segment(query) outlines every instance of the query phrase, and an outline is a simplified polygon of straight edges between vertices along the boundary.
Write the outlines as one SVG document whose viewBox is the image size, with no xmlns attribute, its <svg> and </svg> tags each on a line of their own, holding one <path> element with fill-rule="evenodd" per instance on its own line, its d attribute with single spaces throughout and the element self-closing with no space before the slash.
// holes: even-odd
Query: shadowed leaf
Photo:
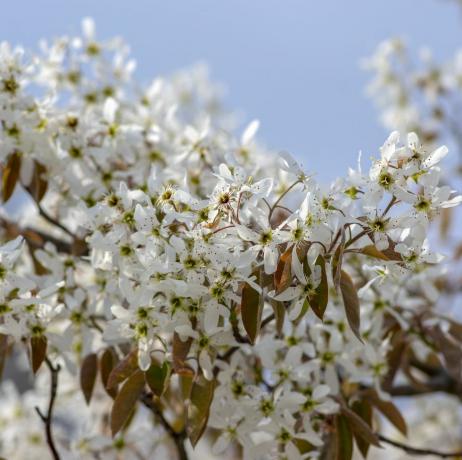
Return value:
<svg viewBox="0 0 462 460">
<path fill-rule="evenodd" d="M 47 345 L 47 340 L 45 336 L 41 336 L 37 337 L 33 337 L 30 339 L 31 349 L 31 357 L 32 369 L 35 374 L 41 366 L 46 357 Z"/>
<path fill-rule="evenodd" d="M 104 351 L 100 359 L 100 370 L 101 378 L 103 386 L 108 394 L 114 399 L 117 394 L 117 383 L 112 387 L 108 387 L 108 383 L 109 377 L 112 371 L 116 365 L 118 361 L 117 355 L 116 354 L 112 347 L 107 347 Z"/>
<path fill-rule="evenodd" d="M 162 396 L 168 385 L 171 371 L 170 365 L 166 360 L 161 366 L 156 363 L 152 363 L 149 369 L 145 372 L 145 376 L 146 382 L 153 393 L 158 397 Z"/>
<path fill-rule="evenodd" d="M 80 371 L 80 382 L 81 388 L 85 398 L 87 405 L 89 404 L 91 399 L 97 375 L 97 369 L 98 363 L 97 356 L 94 352 L 85 357 L 82 363 Z"/>
<path fill-rule="evenodd" d="M 316 294 L 309 299 L 310 306 L 315 314 L 322 320 L 328 303 L 328 284 L 325 263 L 324 257 L 321 255 L 319 255 L 316 260 L 316 265 L 320 266 L 321 270 L 321 279 L 320 283 L 316 289 Z"/>
</svg>

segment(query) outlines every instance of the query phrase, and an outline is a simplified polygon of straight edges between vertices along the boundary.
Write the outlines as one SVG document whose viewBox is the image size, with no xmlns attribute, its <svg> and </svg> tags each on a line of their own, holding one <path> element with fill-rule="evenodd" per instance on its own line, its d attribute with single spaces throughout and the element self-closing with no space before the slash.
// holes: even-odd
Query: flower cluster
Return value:
<svg viewBox="0 0 462 460">
<path fill-rule="evenodd" d="M 431 252 L 426 239 L 430 222 L 441 210 L 458 205 L 462 198 L 440 182 L 440 162 L 447 153 L 445 146 L 427 151 L 413 132 L 401 144 L 398 132 L 392 132 L 368 170 L 354 169 L 325 189 L 287 153 L 275 154 L 264 150 L 254 141 L 259 122 L 251 122 L 238 139 L 232 135 L 232 118 L 219 107 L 219 89 L 211 86 L 202 67 L 141 87 L 132 80 L 133 62 L 121 41 L 97 42 L 92 21 L 85 20 L 82 38 L 62 38 L 42 46 L 42 53 L 31 57 L 3 43 L 0 48 L 0 160 L 3 166 L 3 200 L 28 201 L 37 212 L 23 212 L 18 223 L 2 215 L 3 238 L 9 241 L 0 248 L 0 348 L 5 355 L 11 343 L 26 343 L 34 372 L 47 366 L 55 380 L 62 366 L 71 389 L 80 388 L 95 415 L 109 410 L 94 387 L 98 374 L 108 396 L 112 434 L 122 432 L 114 443 L 93 425 L 85 443 L 105 458 L 116 458 L 133 429 L 132 424 L 152 413 L 169 438 L 138 436 L 139 452 L 149 452 L 153 444 L 174 441 L 180 458 L 185 458 L 184 437 L 195 447 L 207 426 L 212 429 L 214 455 L 242 451 L 244 459 L 314 459 L 352 435 L 363 453 L 370 444 L 380 444 L 372 422 L 372 409 L 391 417 L 403 431 L 406 424 L 390 399 L 401 364 L 396 357 L 397 349 L 418 361 L 437 360 L 453 379 L 460 379 L 460 363 L 454 367 L 460 351 L 455 321 L 437 314 L 438 282 L 443 272 L 439 255 Z M 81 427 L 63 425 L 54 447 L 67 459 L 82 454 Z M 138 401 L 146 407 L 132 423 L 131 413 Z"/>
</svg>

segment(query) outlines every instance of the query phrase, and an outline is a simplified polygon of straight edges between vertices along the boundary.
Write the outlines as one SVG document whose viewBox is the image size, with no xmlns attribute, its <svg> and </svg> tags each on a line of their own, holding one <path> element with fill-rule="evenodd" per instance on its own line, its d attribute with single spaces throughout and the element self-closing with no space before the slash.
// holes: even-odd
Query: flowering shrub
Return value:
<svg viewBox="0 0 462 460">
<path fill-rule="evenodd" d="M 263 150 L 255 140 L 259 122 L 251 122 L 239 138 L 232 136 L 231 117 L 220 108 L 218 92 L 200 67 L 143 87 L 131 80 L 134 64 L 120 40 L 97 42 L 91 20 L 84 20 L 83 38 L 59 38 L 31 57 L 5 43 L 0 46 L 0 153 L 3 201 L 23 205 L 19 220 L 1 214 L 3 245 L 0 249 L 0 368 L 13 348 L 26 347 L 37 388 L 19 396 L 10 384 L 2 386 L 10 404 L 0 416 L 0 448 L 6 457 L 29 458 L 31 445 L 39 452 L 49 450 L 54 458 L 186 458 L 208 441 L 215 458 L 276 459 L 351 459 L 354 445 L 366 458 L 369 446 L 389 442 L 380 432 L 374 414 L 382 414 L 399 430 L 406 434 L 406 421 L 391 397 L 416 393 L 433 382 L 421 380 L 426 368 L 436 369 L 447 388 L 461 388 L 461 325 L 438 310 L 440 279 L 445 275 L 440 256 L 430 250 L 427 238 L 430 221 L 444 209 L 458 205 L 462 198 L 440 182 L 440 162 L 447 153 L 445 146 L 427 150 L 413 132 L 402 139 L 393 131 L 367 169 L 362 163 L 325 189 L 287 153 L 276 154 Z"/>
</svg>

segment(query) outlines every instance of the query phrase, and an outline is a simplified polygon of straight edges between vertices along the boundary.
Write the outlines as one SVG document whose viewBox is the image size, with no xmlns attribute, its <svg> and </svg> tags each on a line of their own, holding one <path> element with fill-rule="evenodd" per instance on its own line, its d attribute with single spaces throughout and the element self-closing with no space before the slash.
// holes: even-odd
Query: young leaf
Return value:
<svg viewBox="0 0 462 460">
<path fill-rule="evenodd" d="M 375 446 L 380 447 L 379 439 L 376 434 L 372 431 L 371 427 L 358 415 L 353 411 L 346 406 L 342 406 L 341 411 L 344 416 L 345 416 L 352 431 L 355 435 L 361 437 L 366 443 L 371 444 Z"/>
<path fill-rule="evenodd" d="M 31 350 L 31 360 L 33 373 L 35 374 L 38 370 L 42 364 L 45 359 L 46 355 L 47 347 L 47 340 L 45 336 L 40 336 L 36 337 L 32 337 L 30 340 Z"/>
<path fill-rule="evenodd" d="M 104 351 L 100 359 L 100 370 L 101 378 L 103 386 L 108 394 L 114 399 L 117 394 L 117 385 L 116 385 L 108 389 L 108 383 L 109 377 L 112 371 L 116 365 L 118 361 L 117 355 L 116 354 L 112 347 L 107 347 Z"/>
<path fill-rule="evenodd" d="M 335 418 L 335 453 L 334 460 L 351 460 L 353 455 L 353 437 L 347 419 L 341 415 L 337 415 Z"/>
<path fill-rule="evenodd" d="M 90 402 L 93 391 L 97 375 L 97 364 L 98 366 L 97 356 L 94 352 L 86 356 L 82 363 L 80 371 L 80 382 L 81 388 L 85 398 L 87 406 Z"/>
<path fill-rule="evenodd" d="M 310 306 L 315 314 L 322 320 L 326 308 L 328 303 L 328 284 L 325 263 L 324 257 L 321 255 L 319 255 L 316 260 L 315 265 L 320 266 L 321 270 L 321 279 L 320 283 L 316 289 L 316 294 L 309 299 Z"/>
<path fill-rule="evenodd" d="M 4 367 L 6 360 L 8 349 L 8 336 L 0 333 L 0 379 L 1 379 L 3 372 Z"/>
<path fill-rule="evenodd" d="M 186 362 L 187 356 L 191 347 L 192 342 L 192 338 L 188 338 L 186 341 L 182 341 L 178 334 L 174 332 L 172 349 L 173 351 L 173 367 L 175 372 L 179 374 L 188 374 L 193 375 L 194 373 L 190 366 Z"/>
<path fill-rule="evenodd" d="M 129 377 L 122 387 L 117 396 L 112 407 L 111 416 L 111 431 L 113 437 L 122 428 L 129 418 L 143 390 L 145 384 L 144 373 L 138 369 Z"/>
<path fill-rule="evenodd" d="M 353 332 L 360 341 L 362 341 L 360 334 L 360 306 L 357 291 L 351 278 L 344 270 L 341 270 L 340 279 L 340 289 L 348 322 Z"/>
<path fill-rule="evenodd" d="M 46 167 L 42 164 L 34 160 L 34 167 L 30 184 L 26 188 L 31 195 L 35 200 L 38 204 L 42 200 L 48 188 L 48 182 L 44 176 L 46 172 Z"/>
<path fill-rule="evenodd" d="M 109 376 L 107 381 L 106 388 L 110 389 L 115 388 L 118 384 L 122 382 L 133 374 L 138 368 L 138 359 L 137 355 L 138 353 L 137 349 L 134 349 L 126 356 L 114 367 Z"/>
<path fill-rule="evenodd" d="M 210 407 L 213 400 L 214 391 L 216 382 L 213 380 L 208 380 L 201 375 L 196 378 L 193 384 L 190 397 L 190 403 L 188 407 L 187 432 L 188 436 L 193 447 L 195 446 L 201 437 L 206 427 L 209 415 Z"/>
<path fill-rule="evenodd" d="M 243 324 L 251 343 L 254 344 L 260 330 L 263 307 L 263 296 L 255 290 L 249 284 L 245 283 L 242 290 L 241 305 L 241 312 Z"/>
<path fill-rule="evenodd" d="M 282 292 L 292 283 L 292 273 L 291 269 L 292 257 L 292 248 L 288 248 L 281 256 L 277 268 L 276 272 L 274 274 L 274 286 L 277 295 Z"/>
<path fill-rule="evenodd" d="M 19 152 L 15 152 L 10 155 L 6 164 L 3 169 L 2 182 L 2 198 L 5 203 L 9 200 L 12 195 L 14 191 L 19 177 L 21 166 L 21 155 Z"/>
<path fill-rule="evenodd" d="M 146 382 L 153 393 L 158 397 L 162 396 L 168 385 L 171 372 L 170 364 L 166 360 L 162 366 L 154 362 L 152 364 L 149 369 L 145 372 L 145 376 Z"/>
<path fill-rule="evenodd" d="M 382 413 L 403 435 L 407 436 L 407 425 L 401 413 L 395 405 L 390 401 L 385 401 L 380 399 L 375 390 L 368 390 L 364 391 L 364 397 Z"/>
<path fill-rule="evenodd" d="M 355 413 L 372 429 L 372 419 L 373 411 L 371 406 L 369 402 L 362 400 L 358 400 L 353 404 L 352 408 Z M 353 430 L 353 435 L 355 439 L 356 444 L 362 455 L 366 460 L 370 444 L 366 441 Z"/>
</svg>

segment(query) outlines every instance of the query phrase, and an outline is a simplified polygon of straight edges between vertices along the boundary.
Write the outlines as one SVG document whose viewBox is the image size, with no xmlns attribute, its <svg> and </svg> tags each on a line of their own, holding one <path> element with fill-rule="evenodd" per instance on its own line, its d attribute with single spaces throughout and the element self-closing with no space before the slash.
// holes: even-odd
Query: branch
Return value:
<svg viewBox="0 0 462 460">
<path fill-rule="evenodd" d="M 34 407 L 43 422 L 45 426 L 45 430 L 47 442 L 53 458 L 55 460 L 60 460 L 60 457 L 56 448 L 53 437 L 52 428 L 53 409 L 57 393 L 58 381 L 58 374 L 61 369 L 59 364 L 55 367 L 47 357 L 45 361 L 50 371 L 51 377 L 50 395 L 47 413 L 45 414 L 42 413 L 39 407 Z"/>
<path fill-rule="evenodd" d="M 186 436 L 185 431 L 177 432 L 175 431 L 165 418 L 162 412 L 153 401 L 153 397 L 152 393 L 144 392 L 141 396 L 141 401 L 146 407 L 150 409 L 159 420 L 162 426 L 167 433 L 171 438 L 175 445 L 177 450 L 179 460 L 188 460 L 188 455 L 185 448 L 184 444 L 185 436 Z"/>
<path fill-rule="evenodd" d="M 390 439 L 382 435 L 377 433 L 377 435 L 382 442 L 389 444 L 406 452 L 407 454 L 415 456 L 424 455 L 431 455 L 442 458 L 456 458 L 462 456 L 462 451 L 456 452 L 442 452 L 430 449 L 418 448 L 401 443 Z"/>
</svg>

